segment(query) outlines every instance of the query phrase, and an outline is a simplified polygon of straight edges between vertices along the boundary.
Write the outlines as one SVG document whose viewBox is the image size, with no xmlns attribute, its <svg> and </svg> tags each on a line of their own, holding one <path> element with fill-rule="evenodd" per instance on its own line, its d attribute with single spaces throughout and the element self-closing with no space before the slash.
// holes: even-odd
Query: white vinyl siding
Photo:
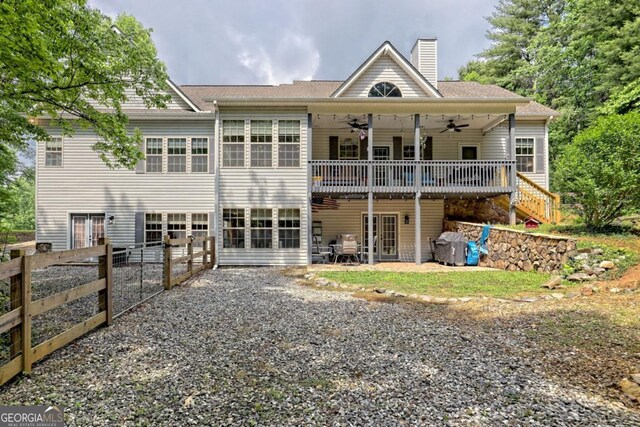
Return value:
<svg viewBox="0 0 640 427">
<path fill-rule="evenodd" d="M 411 52 L 411 64 L 436 88 L 438 87 L 437 68 L 437 40 L 430 40 L 427 39 L 423 40 L 418 40 Z"/>
<path fill-rule="evenodd" d="M 45 145 L 38 143 L 36 157 L 37 183 L 37 234 L 36 239 L 41 242 L 52 242 L 54 251 L 70 248 L 70 234 L 69 213 L 74 212 L 104 212 L 107 217 L 114 216 L 114 223 L 105 225 L 107 237 L 111 238 L 114 246 L 124 246 L 134 244 L 136 237 L 136 213 L 167 212 L 171 213 L 202 212 L 215 212 L 214 174 L 166 173 L 139 173 L 125 168 L 109 169 L 90 147 L 100 140 L 90 129 L 78 129 L 73 138 L 65 138 L 64 151 L 64 168 L 45 168 Z M 160 138 L 164 135 L 179 138 L 207 138 L 211 142 L 215 136 L 212 124 L 206 121 L 142 121 L 130 120 L 129 131 L 138 127 L 147 138 Z M 50 127 L 44 127 L 52 136 L 60 133 L 59 129 Z M 164 159 L 158 161 L 163 171 L 167 171 L 165 148 Z M 140 223 L 140 237 L 144 240 L 144 214 Z"/>
<path fill-rule="evenodd" d="M 48 141 L 45 142 L 45 167 L 63 167 L 63 142 L 62 138 L 55 137 Z"/>
<path fill-rule="evenodd" d="M 425 93 L 421 86 L 391 58 L 383 55 L 370 66 L 348 89 L 341 97 L 368 97 L 369 91 L 376 83 L 383 82 L 387 82 L 395 84 L 401 92 L 403 98 L 412 97 L 432 97 L 433 95 Z"/>
<path fill-rule="evenodd" d="M 281 120 L 300 121 L 300 155 L 301 167 L 249 168 L 249 154 L 246 155 L 246 168 L 234 168 L 222 167 L 219 172 L 219 206 L 217 212 L 221 223 L 224 209 L 245 209 L 248 222 L 251 209 L 274 209 L 274 247 L 270 249 L 251 249 L 248 241 L 244 248 L 221 248 L 219 252 L 220 265 L 275 265 L 292 264 L 299 265 L 307 263 L 307 228 L 303 225 L 300 231 L 300 249 L 280 249 L 276 241 L 277 217 L 277 209 L 300 209 L 301 224 L 306 224 L 307 216 L 307 146 L 306 142 L 307 132 L 307 116 L 306 112 L 284 110 L 277 112 L 252 111 L 239 113 L 220 111 L 220 121 L 241 120 L 246 124 L 245 136 L 249 134 L 250 120 L 271 120 L 276 127 Z M 217 236 L 219 242 L 224 241 L 221 228 Z M 250 224 L 246 223 L 246 233 L 249 233 Z M 278 131 L 273 129 L 274 136 L 278 139 Z M 274 165 L 278 165 L 277 159 L 274 159 Z"/>
</svg>

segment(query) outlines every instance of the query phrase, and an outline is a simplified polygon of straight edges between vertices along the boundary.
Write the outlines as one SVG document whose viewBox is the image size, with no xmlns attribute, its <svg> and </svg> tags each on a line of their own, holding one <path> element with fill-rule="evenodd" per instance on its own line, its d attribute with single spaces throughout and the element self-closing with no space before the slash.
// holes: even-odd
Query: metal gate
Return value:
<svg viewBox="0 0 640 427">
<path fill-rule="evenodd" d="M 113 247 L 113 294 L 114 316 L 118 316 L 163 291 L 163 242 L 152 242 L 143 244 L 138 244 L 125 247 Z"/>
</svg>

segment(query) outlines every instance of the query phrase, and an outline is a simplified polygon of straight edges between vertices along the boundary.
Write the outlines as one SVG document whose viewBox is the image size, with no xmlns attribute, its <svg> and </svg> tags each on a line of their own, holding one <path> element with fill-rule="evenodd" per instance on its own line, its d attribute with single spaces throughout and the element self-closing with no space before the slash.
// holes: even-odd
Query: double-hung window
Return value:
<svg viewBox="0 0 640 427">
<path fill-rule="evenodd" d="M 245 248 L 245 209 L 240 209 L 232 208 L 230 209 L 223 209 L 223 248 Z"/>
<path fill-rule="evenodd" d="M 272 167 L 272 120 L 251 120 L 251 143 L 250 147 L 251 167 Z"/>
<path fill-rule="evenodd" d="M 272 229 L 273 225 L 272 213 L 272 209 L 264 209 L 251 209 L 251 248 L 273 248 L 273 233 Z"/>
<path fill-rule="evenodd" d="M 146 172 L 152 173 L 157 172 L 161 173 L 163 168 L 162 169 L 163 151 L 163 138 L 146 138 L 145 143 L 146 147 L 145 151 L 146 159 Z"/>
<path fill-rule="evenodd" d="M 300 167 L 300 120 L 280 120 L 278 123 L 278 167 Z"/>
<path fill-rule="evenodd" d="M 191 138 L 191 173 L 208 173 L 208 138 Z"/>
<path fill-rule="evenodd" d="M 534 172 L 534 150 L 535 142 L 534 138 L 516 138 L 516 148 L 516 167 L 517 171 L 522 172 Z"/>
<path fill-rule="evenodd" d="M 278 209 L 278 233 L 279 249 L 294 248 L 300 248 L 300 228 L 301 224 L 300 215 L 300 209 Z"/>
<path fill-rule="evenodd" d="M 222 154 L 223 160 L 223 166 L 232 167 L 243 167 L 244 165 L 245 151 L 245 124 L 244 120 L 223 120 Z"/>
<path fill-rule="evenodd" d="M 186 150 L 187 142 L 186 138 L 167 138 L 167 152 L 168 156 L 167 160 L 168 168 L 168 172 L 186 172 L 186 164 L 187 154 Z"/>
<path fill-rule="evenodd" d="M 148 243 L 158 242 L 162 241 L 162 213 L 145 213 L 145 242 Z"/>
<path fill-rule="evenodd" d="M 171 239 L 180 239 L 186 237 L 186 214 L 182 213 L 168 213 L 167 216 L 167 231 Z"/>
<path fill-rule="evenodd" d="M 359 143 L 358 139 L 352 138 L 340 138 L 339 155 L 339 159 L 348 159 L 355 160 L 359 159 Z"/>
<path fill-rule="evenodd" d="M 404 145 L 403 148 L 403 159 L 406 160 L 415 160 L 415 146 L 413 145 Z"/>
<path fill-rule="evenodd" d="M 57 137 L 45 142 L 45 166 L 50 167 L 61 167 L 63 163 L 62 144 L 62 138 Z"/>
</svg>

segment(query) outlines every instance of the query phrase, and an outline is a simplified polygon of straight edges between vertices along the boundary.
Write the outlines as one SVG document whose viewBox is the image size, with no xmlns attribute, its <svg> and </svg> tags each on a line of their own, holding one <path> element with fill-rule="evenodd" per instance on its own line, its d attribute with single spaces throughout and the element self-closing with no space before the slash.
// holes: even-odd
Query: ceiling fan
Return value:
<svg viewBox="0 0 640 427">
<path fill-rule="evenodd" d="M 455 124 L 453 119 L 449 119 L 449 123 L 447 125 L 445 129 L 440 132 L 441 133 L 448 132 L 446 131 L 453 132 L 461 132 L 460 128 L 468 127 L 469 125 L 470 124 L 465 124 L 457 125 Z"/>
<path fill-rule="evenodd" d="M 353 120 L 346 122 L 352 129 L 352 133 L 355 129 L 364 130 L 368 130 L 368 124 L 366 123 L 359 123 L 357 119 L 354 118 Z"/>
</svg>

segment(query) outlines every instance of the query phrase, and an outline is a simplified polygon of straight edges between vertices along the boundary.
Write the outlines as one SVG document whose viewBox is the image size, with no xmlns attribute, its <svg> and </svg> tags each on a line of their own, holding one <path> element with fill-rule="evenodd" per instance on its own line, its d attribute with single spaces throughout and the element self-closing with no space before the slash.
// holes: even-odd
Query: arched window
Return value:
<svg viewBox="0 0 640 427">
<path fill-rule="evenodd" d="M 371 88 L 369 92 L 368 97 L 402 97 L 400 89 L 395 85 L 391 83 L 387 82 L 381 82 L 376 84 Z"/>
</svg>

